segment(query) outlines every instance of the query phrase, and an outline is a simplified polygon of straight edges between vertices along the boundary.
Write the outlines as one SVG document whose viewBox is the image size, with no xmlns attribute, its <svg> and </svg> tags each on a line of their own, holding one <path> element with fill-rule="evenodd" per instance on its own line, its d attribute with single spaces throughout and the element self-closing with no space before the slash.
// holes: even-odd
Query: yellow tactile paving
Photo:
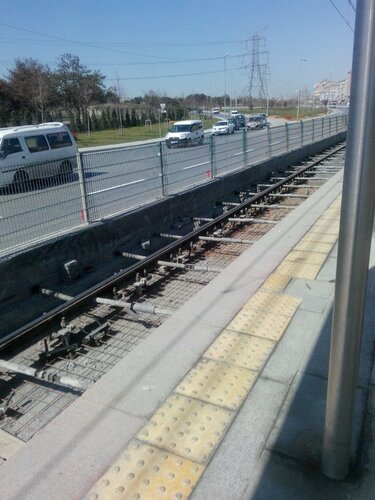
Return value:
<svg viewBox="0 0 375 500">
<path fill-rule="evenodd" d="M 326 259 L 328 254 L 311 252 L 298 250 L 293 250 L 286 256 L 285 261 L 298 263 L 322 265 Z"/>
<path fill-rule="evenodd" d="M 308 241 L 311 241 L 321 243 L 326 243 L 334 245 L 336 243 L 337 239 L 337 235 L 328 234 L 324 234 L 320 232 L 310 231 L 300 240 L 300 243 Z"/>
<path fill-rule="evenodd" d="M 285 331 L 302 299 L 281 293 L 294 277 L 314 279 L 337 240 L 339 212 L 341 201 L 339 197 L 325 212 L 320 219 L 300 241 L 225 329 L 206 351 L 196 365 L 184 378 L 165 402 L 154 414 L 124 452 L 89 492 L 89 500 L 131 499 L 135 500 L 160 498 L 177 500 L 189 497 L 240 406 L 249 393 L 259 373 Z"/>
<path fill-rule="evenodd" d="M 325 234 L 331 234 L 338 235 L 339 231 L 339 223 L 335 220 L 327 219 L 325 220 L 319 220 L 311 229 L 312 232 L 317 232 L 317 233 L 321 232 Z"/>
<path fill-rule="evenodd" d="M 145 427 L 139 432 L 137 439 L 198 463 L 205 464 L 209 459 L 224 435 L 235 414 L 233 411 L 178 394 L 173 393 L 156 412 Z"/>
<path fill-rule="evenodd" d="M 252 309 L 248 308 L 246 311 L 242 311 L 231 321 L 227 327 L 228 330 L 234 331 L 267 339 L 277 341 L 279 340 L 285 331 L 291 319 L 291 316 L 284 316 L 279 314 L 275 314 L 265 311 L 260 311 L 256 309 Z"/>
<path fill-rule="evenodd" d="M 283 274 L 297 278 L 315 279 L 320 271 L 321 267 L 320 265 L 311 264 L 297 263 L 287 261 L 283 261 L 277 268 L 277 272 Z"/>
<path fill-rule="evenodd" d="M 313 241 L 307 241 L 309 240 L 303 241 L 301 240 L 293 249 L 298 250 L 312 252 L 328 254 L 331 251 L 333 247 L 333 243 L 324 243 Z"/>
<path fill-rule="evenodd" d="M 224 330 L 204 354 L 206 358 L 222 361 L 245 368 L 256 371 L 260 371 L 269 357 L 277 342 L 228 330 Z"/>
<path fill-rule="evenodd" d="M 333 220 L 337 221 L 339 220 L 340 212 L 338 209 L 327 209 L 326 212 L 324 212 L 320 218 L 320 220 Z"/>
<path fill-rule="evenodd" d="M 202 358 L 200 362 L 187 374 L 175 390 L 178 393 L 233 410 L 237 410 L 247 396 L 257 377 L 257 372 L 227 363 L 217 361 L 209 359 Z"/>
<path fill-rule="evenodd" d="M 267 290 L 275 292 L 280 292 L 284 290 L 284 289 L 292 279 L 291 276 L 288 276 L 284 275 L 274 272 L 267 278 L 261 287 L 261 289 Z"/>
<path fill-rule="evenodd" d="M 285 316 L 293 316 L 297 308 L 301 301 L 300 297 L 295 297 L 287 295 L 268 292 L 264 290 L 258 290 L 251 298 L 243 308 L 245 312 L 248 308 L 253 309 L 268 311 L 274 314 L 281 314 Z"/>
<path fill-rule="evenodd" d="M 168 500 L 187 499 L 198 481 L 204 469 L 204 466 L 149 445 L 133 440 L 116 461 L 107 471 L 89 493 L 87 497 L 90 500 L 123 500 L 127 499 L 136 500 L 146 500 L 155 499 Z"/>
</svg>

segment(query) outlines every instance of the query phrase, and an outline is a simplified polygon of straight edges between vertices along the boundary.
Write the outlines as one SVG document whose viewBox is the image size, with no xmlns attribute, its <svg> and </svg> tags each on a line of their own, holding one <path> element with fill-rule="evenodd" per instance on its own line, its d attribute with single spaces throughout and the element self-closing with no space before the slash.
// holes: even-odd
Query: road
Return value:
<svg viewBox="0 0 375 500">
<path fill-rule="evenodd" d="M 214 136 L 212 152 L 209 134 L 205 135 L 204 145 L 187 148 L 168 149 L 163 141 L 146 141 L 132 145 L 127 144 L 114 147 L 87 148 L 80 150 L 85 182 L 85 196 L 78 175 L 75 171 L 65 183 L 51 179 L 33 184 L 26 192 L 12 194 L 0 193 L 0 255 L 7 253 L 11 249 L 38 240 L 69 231 L 82 225 L 114 215 L 209 181 L 214 177 L 218 177 L 270 157 L 301 146 L 333 132 L 328 127 L 328 119 L 324 125 L 319 118 L 313 126 L 313 120 L 305 121 L 303 127 L 300 122 L 284 126 L 273 126 L 268 129 L 248 132 L 239 131 L 227 136 Z M 87 211 L 83 210 L 83 199 L 85 200 Z M 301 131 L 305 137 L 302 141 Z"/>
</svg>

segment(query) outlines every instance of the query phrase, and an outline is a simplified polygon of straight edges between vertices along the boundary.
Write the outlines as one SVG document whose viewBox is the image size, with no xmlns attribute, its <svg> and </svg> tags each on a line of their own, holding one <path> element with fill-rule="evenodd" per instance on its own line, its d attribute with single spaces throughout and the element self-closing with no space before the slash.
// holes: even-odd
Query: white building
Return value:
<svg viewBox="0 0 375 500">
<path fill-rule="evenodd" d="M 349 72 L 347 78 L 343 80 L 338 81 L 324 80 L 314 85 L 314 89 L 313 96 L 314 102 L 325 103 L 329 102 L 346 103 L 349 101 L 350 97 L 351 72 Z"/>
</svg>

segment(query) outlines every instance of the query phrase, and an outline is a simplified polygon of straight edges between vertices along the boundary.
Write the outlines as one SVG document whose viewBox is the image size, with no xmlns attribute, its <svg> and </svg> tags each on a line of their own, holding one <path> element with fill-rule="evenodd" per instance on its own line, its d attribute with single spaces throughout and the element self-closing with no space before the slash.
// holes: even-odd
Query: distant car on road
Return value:
<svg viewBox="0 0 375 500">
<path fill-rule="evenodd" d="M 250 117 L 246 125 L 246 126 L 248 130 L 252 130 L 263 129 L 264 125 L 264 121 L 262 119 L 259 115 L 254 115 L 256 116 L 250 116 Z"/>
<path fill-rule="evenodd" d="M 215 135 L 220 135 L 234 133 L 235 129 L 235 127 L 233 123 L 227 120 L 223 120 L 218 122 L 212 127 L 212 134 Z"/>
<path fill-rule="evenodd" d="M 239 113 L 234 116 L 234 117 L 238 124 L 239 128 L 247 126 L 246 125 L 246 119 L 245 115 Z"/>
<path fill-rule="evenodd" d="M 228 122 L 233 124 L 235 129 L 235 130 L 239 130 L 240 126 L 239 127 L 239 123 L 236 116 L 234 115 L 235 116 L 231 116 L 227 118 L 227 120 Z"/>
<path fill-rule="evenodd" d="M 219 114 L 220 112 L 219 108 L 212 108 L 212 114 Z"/>
<path fill-rule="evenodd" d="M 269 124 L 267 120 L 267 117 L 266 113 L 260 113 L 259 116 L 261 118 L 261 122 L 262 121 L 264 126 L 268 126 Z"/>
<path fill-rule="evenodd" d="M 240 113 L 236 110 L 232 110 L 230 113 L 231 116 L 234 116 L 239 114 Z"/>
<path fill-rule="evenodd" d="M 170 127 L 168 132 L 166 136 L 166 144 L 168 148 L 182 146 L 191 146 L 195 144 L 203 144 L 204 139 L 204 135 L 203 124 L 201 120 L 185 120 L 176 122 Z"/>
</svg>

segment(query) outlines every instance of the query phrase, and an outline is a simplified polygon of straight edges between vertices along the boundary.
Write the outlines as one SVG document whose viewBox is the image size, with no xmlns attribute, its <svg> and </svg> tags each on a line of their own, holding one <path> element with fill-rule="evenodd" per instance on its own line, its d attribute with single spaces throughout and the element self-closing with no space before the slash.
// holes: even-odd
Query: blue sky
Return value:
<svg viewBox="0 0 375 500">
<path fill-rule="evenodd" d="M 161 95 L 182 96 L 194 93 L 204 93 L 208 95 L 223 95 L 226 80 L 226 91 L 234 96 L 246 93 L 249 80 L 251 63 L 251 37 L 257 33 L 264 39 L 268 53 L 270 80 L 270 95 L 277 97 L 294 96 L 301 80 L 301 88 L 312 91 L 314 83 L 323 79 L 341 80 L 345 78 L 351 66 L 353 33 L 329 0 L 148 0 L 65 0 L 59 3 L 48 0 L 14 0 L 8 3 L 0 19 L 0 77 L 5 77 L 17 58 L 33 58 L 53 68 L 59 55 L 69 52 L 79 56 L 81 63 L 93 70 L 100 70 L 106 77 L 106 86 L 118 86 L 122 95 L 129 97 L 139 96 L 151 90 Z M 354 0 L 332 0 L 335 5 L 354 30 Z M 224 79 L 224 58 L 227 75 Z M 261 54 L 260 63 L 265 62 Z"/>
</svg>

